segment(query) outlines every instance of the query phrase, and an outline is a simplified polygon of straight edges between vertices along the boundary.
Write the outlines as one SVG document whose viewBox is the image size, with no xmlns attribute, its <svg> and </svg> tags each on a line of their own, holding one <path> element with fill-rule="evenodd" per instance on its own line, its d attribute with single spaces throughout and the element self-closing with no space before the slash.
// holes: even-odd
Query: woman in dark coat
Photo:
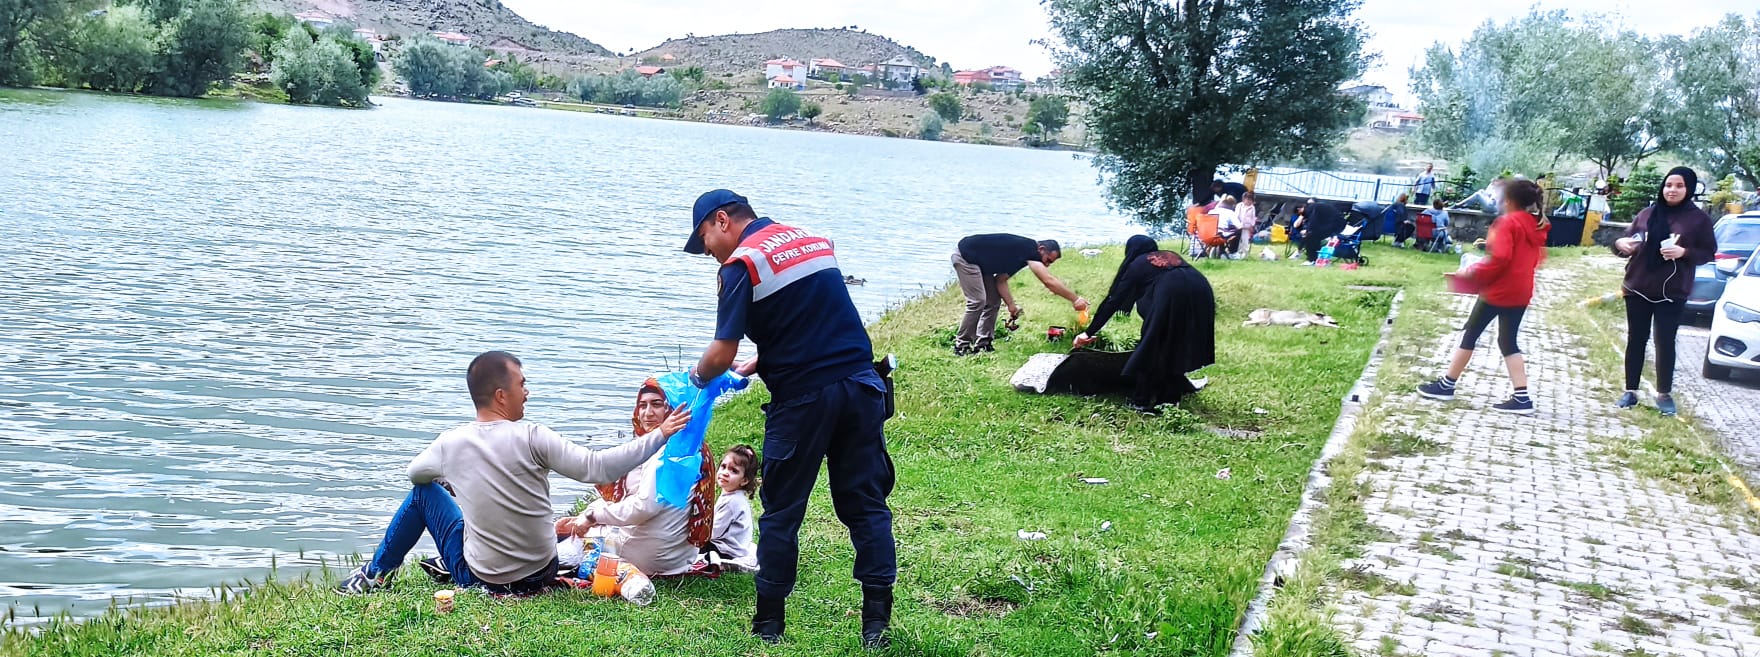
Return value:
<svg viewBox="0 0 1760 657">
<path fill-rule="evenodd" d="M 1615 253 L 1628 259 L 1623 287 L 1628 323 L 1628 340 L 1625 358 L 1625 391 L 1615 405 L 1622 409 L 1638 405 L 1638 388 L 1644 364 L 1647 339 L 1654 329 L 1657 407 L 1664 416 L 1676 415 L 1677 407 L 1671 396 L 1676 358 L 1676 333 L 1683 319 L 1684 307 L 1694 284 L 1696 267 L 1712 261 L 1718 248 L 1711 218 L 1690 200 L 1699 183 L 1695 170 L 1680 166 L 1668 172 L 1653 204 L 1638 214 L 1624 236 L 1613 245 Z"/>
<path fill-rule="evenodd" d="M 1151 238 L 1136 235 L 1126 244 L 1126 256 L 1105 300 L 1100 305 L 1088 331 L 1076 337 L 1075 346 L 1086 347 L 1116 313 L 1128 311 L 1133 304 L 1142 321 L 1141 338 L 1122 371 L 1135 382 L 1130 404 L 1139 411 L 1152 412 L 1161 404 L 1174 403 L 1197 389 L 1185 374 L 1215 363 L 1215 302 L 1213 290 L 1206 278 L 1176 253 L 1160 250 Z"/>
<path fill-rule="evenodd" d="M 1305 231 L 1301 243 L 1306 255 L 1306 265 L 1314 265 L 1321 249 L 1329 239 L 1339 234 L 1347 226 L 1344 217 L 1337 206 L 1310 198 L 1305 205 L 1305 216 L 1300 220 L 1301 226 Z"/>
</svg>

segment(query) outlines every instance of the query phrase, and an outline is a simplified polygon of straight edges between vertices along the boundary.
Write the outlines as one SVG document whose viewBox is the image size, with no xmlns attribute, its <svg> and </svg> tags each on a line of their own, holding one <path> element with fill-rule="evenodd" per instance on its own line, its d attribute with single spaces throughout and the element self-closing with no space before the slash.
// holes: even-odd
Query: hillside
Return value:
<svg viewBox="0 0 1760 657">
<path fill-rule="evenodd" d="M 642 59 L 672 55 L 671 64 L 700 66 L 711 72 L 748 72 L 761 69 L 765 60 L 789 58 L 804 62 L 814 58 L 831 58 L 849 66 L 858 66 L 880 63 L 902 54 L 924 67 L 939 66 L 936 59 L 881 35 L 845 29 L 782 29 L 762 33 L 688 37 L 670 40 L 636 55 Z"/>
<path fill-rule="evenodd" d="M 437 31 L 455 31 L 471 36 L 478 46 L 502 50 L 528 50 L 567 56 L 611 56 L 611 52 L 599 45 L 575 34 L 552 30 L 532 23 L 506 7 L 498 0 L 255 0 L 265 10 L 290 13 L 318 11 L 388 35 L 408 35 Z"/>
</svg>

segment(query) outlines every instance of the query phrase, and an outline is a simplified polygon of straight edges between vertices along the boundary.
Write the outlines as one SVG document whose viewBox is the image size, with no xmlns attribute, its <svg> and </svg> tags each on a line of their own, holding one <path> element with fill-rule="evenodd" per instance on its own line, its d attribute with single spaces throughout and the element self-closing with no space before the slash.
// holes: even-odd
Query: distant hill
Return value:
<svg viewBox="0 0 1760 657">
<path fill-rule="evenodd" d="M 922 67 L 938 66 L 936 59 L 881 35 L 845 29 L 782 29 L 762 33 L 697 36 L 669 40 L 655 47 L 636 54 L 638 58 L 673 56 L 675 65 L 696 65 L 713 72 L 748 72 L 760 69 L 765 61 L 780 58 L 790 58 L 803 62 L 816 58 L 834 59 L 848 66 L 860 66 L 879 63 L 903 54 Z"/>
<path fill-rule="evenodd" d="M 475 45 L 498 50 L 528 50 L 557 55 L 582 56 L 612 56 L 611 52 L 599 45 L 575 34 L 553 30 L 532 23 L 506 7 L 498 0 L 255 0 L 264 10 L 289 13 L 316 11 L 389 35 L 409 35 L 439 31 L 459 32 L 472 37 Z"/>
</svg>

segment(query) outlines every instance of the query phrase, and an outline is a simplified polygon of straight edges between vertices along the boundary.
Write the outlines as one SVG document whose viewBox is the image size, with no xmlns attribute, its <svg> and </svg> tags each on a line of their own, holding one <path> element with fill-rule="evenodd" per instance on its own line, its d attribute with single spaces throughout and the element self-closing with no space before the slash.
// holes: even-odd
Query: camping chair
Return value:
<svg viewBox="0 0 1760 657">
<path fill-rule="evenodd" d="M 1441 253 L 1447 251 L 1449 244 L 1449 239 L 1446 228 L 1437 228 L 1434 216 L 1427 214 L 1420 214 L 1416 220 L 1415 237 L 1418 248 L 1426 252 L 1435 253 Z"/>
<path fill-rule="evenodd" d="M 1219 217 L 1214 214 L 1204 213 L 1200 206 L 1188 211 L 1188 218 L 1195 221 L 1191 226 L 1191 232 L 1194 237 L 1201 245 L 1200 257 L 1213 257 L 1220 256 L 1226 247 L 1228 240 L 1219 233 Z M 1197 214 L 1194 219 L 1192 210 L 1196 210 Z"/>
</svg>

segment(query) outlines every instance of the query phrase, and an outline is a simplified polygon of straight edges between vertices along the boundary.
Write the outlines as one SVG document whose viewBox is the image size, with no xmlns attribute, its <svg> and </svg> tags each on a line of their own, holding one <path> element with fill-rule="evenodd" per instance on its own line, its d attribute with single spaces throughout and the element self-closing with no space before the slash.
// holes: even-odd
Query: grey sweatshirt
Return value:
<svg viewBox="0 0 1760 657">
<path fill-rule="evenodd" d="M 605 483 L 617 480 L 663 447 L 667 438 L 658 430 L 608 450 L 593 451 L 566 440 L 551 429 L 529 421 L 471 422 L 443 433 L 409 464 L 409 477 L 414 484 L 426 484 L 443 477 L 453 487 L 464 518 L 464 555 L 473 575 L 488 583 L 507 584 L 537 572 L 557 555 L 548 477 L 550 471 L 586 483 Z"/>
</svg>

